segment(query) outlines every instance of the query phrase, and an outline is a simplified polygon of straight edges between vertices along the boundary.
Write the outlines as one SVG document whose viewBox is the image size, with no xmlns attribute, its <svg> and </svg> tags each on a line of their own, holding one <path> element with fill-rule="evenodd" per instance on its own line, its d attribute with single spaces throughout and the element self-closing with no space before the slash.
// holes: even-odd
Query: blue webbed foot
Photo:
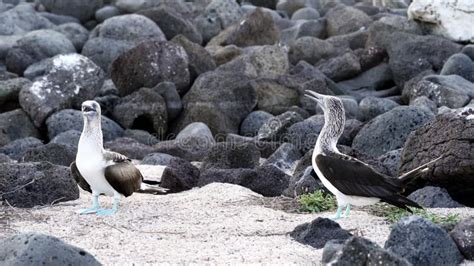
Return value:
<svg viewBox="0 0 474 266">
<path fill-rule="evenodd" d="M 79 214 L 83 215 L 87 214 L 91 214 L 95 213 L 99 210 L 101 209 L 98 207 L 91 207 L 93 208 L 82 209 L 76 212 Z"/>
<path fill-rule="evenodd" d="M 342 207 L 340 206 L 339 205 L 336 213 L 335 216 L 334 216 L 328 219 L 334 220 L 335 221 L 340 219 L 341 217 Z"/>
<path fill-rule="evenodd" d="M 97 210 L 96 214 L 100 216 L 109 216 L 115 214 L 117 211 L 118 210 L 113 208 L 111 209 L 101 209 Z"/>
</svg>

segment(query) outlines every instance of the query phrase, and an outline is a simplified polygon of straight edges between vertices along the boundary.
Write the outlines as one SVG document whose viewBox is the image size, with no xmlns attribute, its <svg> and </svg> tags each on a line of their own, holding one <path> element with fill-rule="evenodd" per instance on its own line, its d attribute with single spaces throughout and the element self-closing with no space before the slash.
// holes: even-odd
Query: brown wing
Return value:
<svg viewBox="0 0 474 266">
<path fill-rule="evenodd" d="M 105 168 L 104 176 L 111 186 L 118 192 L 127 197 L 131 195 L 135 192 L 140 189 L 143 178 L 140 172 L 132 163 L 127 157 L 117 153 L 107 151 L 104 155 L 106 160 L 110 160 L 114 162 L 114 164 L 110 165 Z"/>
<path fill-rule="evenodd" d="M 79 171 L 76 165 L 75 161 L 73 161 L 70 166 L 70 169 L 73 176 L 78 185 L 84 190 L 89 192 L 92 193 L 92 191 L 89 184 L 87 182 L 83 177 Z"/>
</svg>

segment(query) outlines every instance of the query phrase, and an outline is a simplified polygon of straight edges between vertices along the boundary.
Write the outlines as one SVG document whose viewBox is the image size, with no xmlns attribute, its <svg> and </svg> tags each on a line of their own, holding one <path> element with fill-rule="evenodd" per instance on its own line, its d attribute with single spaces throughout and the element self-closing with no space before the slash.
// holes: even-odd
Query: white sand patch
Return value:
<svg viewBox="0 0 474 266">
<path fill-rule="evenodd" d="M 158 196 L 146 194 L 136 194 L 124 200 L 119 213 L 111 217 L 99 217 L 95 215 L 79 216 L 74 211 L 91 205 L 91 195 L 83 192 L 79 200 L 63 203 L 50 207 L 35 209 L 15 209 L 10 224 L 11 229 L 5 234 L 0 234 L 0 238 L 23 232 L 37 232 L 53 235 L 69 243 L 83 248 L 94 255 L 102 263 L 106 265 L 180 264 L 213 264 L 320 265 L 322 249 L 318 250 L 294 241 L 287 235 L 298 225 L 311 221 L 319 216 L 328 217 L 333 213 L 324 213 L 316 215 L 289 213 L 268 208 L 262 206 L 262 196 L 242 187 L 228 184 L 211 184 L 202 188 L 176 194 Z M 381 218 L 370 215 L 363 211 L 354 210 L 349 218 L 340 220 L 340 225 L 354 234 L 366 237 L 382 246 L 387 238 L 390 230 L 389 225 Z M 436 212 L 451 212 L 460 213 L 463 218 L 473 213 L 471 208 L 433 210 Z M 112 198 L 101 198 L 105 206 L 110 207 Z"/>
</svg>

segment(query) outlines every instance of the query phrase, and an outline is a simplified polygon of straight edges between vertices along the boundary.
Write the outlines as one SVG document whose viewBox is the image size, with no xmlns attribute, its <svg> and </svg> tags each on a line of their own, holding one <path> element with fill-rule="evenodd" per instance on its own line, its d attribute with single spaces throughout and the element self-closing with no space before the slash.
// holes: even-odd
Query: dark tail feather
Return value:
<svg viewBox="0 0 474 266">
<path fill-rule="evenodd" d="M 398 177 L 398 179 L 401 183 L 404 186 L 416 179 L 420 177 L 422 173 L 426 172 L 428 170 L 438 161 L 444 157 L 445 156 L 441 156 L 437 158 L 414 169 Z"/>
<path fill-rule="evenodd" d="M 413 207 L 421 209 L 423 209 L 424 208 L 417 203 L 401 195 L 397 195 L 395 196 L 390 198 L 382 199 L 382 201 L 383 201 L 394 206 L 404 209 L 412 213 L 412 210 L 409 208 L 407 207 Z"/>
</svg>

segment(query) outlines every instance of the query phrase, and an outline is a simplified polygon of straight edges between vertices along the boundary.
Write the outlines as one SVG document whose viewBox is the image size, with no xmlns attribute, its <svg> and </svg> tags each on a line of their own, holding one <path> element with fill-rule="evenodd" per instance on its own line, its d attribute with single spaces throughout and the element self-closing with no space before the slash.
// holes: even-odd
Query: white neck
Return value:
<svg viewBox="0 0 474 266">
<path fill-rule="evenodd" d="M 344 113 L 342 116 L 335 113 L 331 113 L 326 111 L 324 113 L 324 118 L 325 120 L 324 125 L 318 137 L 315 147 L 315 154 L 328 153 L 339 153 L 339 150 L 337 148 L 337 144 L 338 140 L 343 132 L 344 128 L 345 120 Z"/>
<path fill-rule="evenodd" d="M 78 153 L 84 153 L 82 152 L 92 153 L 97 153 L 95 152 L 103 153 L 103 137 L 101 127 L 101 123 L 100 119 L 92 119 L 90 120 L 86 118 L 84 120 L 84 125 L 82 133 L 79 142 L 78 149 Z"/>
</svg>

